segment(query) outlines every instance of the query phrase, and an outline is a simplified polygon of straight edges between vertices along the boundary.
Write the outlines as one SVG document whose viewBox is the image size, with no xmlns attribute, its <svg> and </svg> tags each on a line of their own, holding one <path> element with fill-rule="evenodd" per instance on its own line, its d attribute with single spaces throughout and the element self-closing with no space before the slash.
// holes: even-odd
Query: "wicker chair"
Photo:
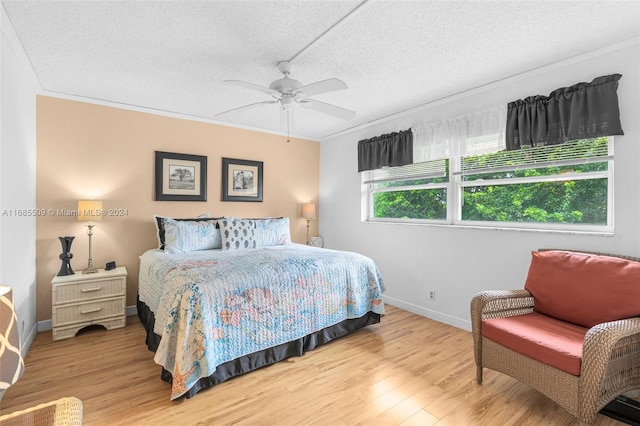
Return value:
<svg viewBox="0 0 640 426">
<path fill-rule="evenodd" d="M 0 416 L 0 426 L 78 426 L 82 425 L 82 403 L 78 398 L 69 397 L 42 404 L 23 410 Z"/>
<path fill-rule="evenodd" d="M 576 376 L 516 352 L 483 336 L 482 331 L 482 324 L 484 320 L 510 317 L 528 314 L 534 311 L 534 299 L 528 290 L 482 291 L 471 300 L 471 313 L 475 360 L 477 368 L 476 381 L 481 385 L 483 378 L 483 366 L 506 374 L 536 389 L 551 399 L 581 421 L 585 423 L 593 423 L 598 412 L 610 402 L 621 394 L 634 389 L 640 389 L 640 317 L 635 317 L 602 323 L 588 329 L 583 343 L 580 373 Z M 589 252 L 582 253 L 611 256 L 639 262 L 640 258 Z"/>
</svg>

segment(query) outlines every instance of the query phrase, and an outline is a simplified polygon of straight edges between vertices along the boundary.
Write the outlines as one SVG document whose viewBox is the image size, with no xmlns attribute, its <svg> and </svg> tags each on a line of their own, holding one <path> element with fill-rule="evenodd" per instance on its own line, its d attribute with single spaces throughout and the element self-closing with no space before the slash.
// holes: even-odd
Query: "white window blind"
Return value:
<svg viewBox="0 0 640 426">
<path fill-rule="evenodd" d="M 460 172 L 456 171 L 454 174 L 468 175 L 482 173 L 487 173 L 567 165 L 584 164 L 607 161 L 613 157 L 609 155 L 609 148 L 608 139 L 603 144 L 601 139 L 572 141 L 561 145 L 544 146 L 510 151 L 506 151 L 483 157 L 481 161 L 472 156 L 462 158 Z"/>
<path fill-rule="evenodd" d="M 445 177 L 447 172 L 447 161 L 444 159 L 425 162 L 396 167 L 387 167 L 380 169 L 365 171 L 364 184 L 389 182 L 396 181 L 426 179 L 441 177 Z"/>
</svg>

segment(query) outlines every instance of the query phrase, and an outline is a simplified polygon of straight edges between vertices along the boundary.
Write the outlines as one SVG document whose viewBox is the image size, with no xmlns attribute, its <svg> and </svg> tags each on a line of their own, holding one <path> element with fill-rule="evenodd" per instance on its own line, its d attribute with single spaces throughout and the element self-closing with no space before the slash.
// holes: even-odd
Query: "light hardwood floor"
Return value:
<svg viewBox="0 0 640 426">
<path fill-rule="evenodd" d="M 75 396 L 83 401 L 85 425 L 372 425 L 576 425 L 581 424 L 543 395 L 505 375 L 486 369 L 483 386 L 476 383 L 471 333 L 387 305 L 387 314 L 380 322 L 300 356 L 230 380 L 213 388 L 201 392 L 191 399 L 171 402 L 169 385 L 160 380 L 160 370 L 144 343 L 144 330 L 136 317 L 129 317 L 127 328 L 112 331 L 90 330 L 71 339 L 52 342 L 51 332 L 39 333 L 31 346 L 26 361 L 26 370 L 19 382 L 9 389 L 0 403 L 0 413 L 6 413 L 65 396 Z M 618 425 L 623 424 L 599 414 L 595 425 Z"/>
</svg>

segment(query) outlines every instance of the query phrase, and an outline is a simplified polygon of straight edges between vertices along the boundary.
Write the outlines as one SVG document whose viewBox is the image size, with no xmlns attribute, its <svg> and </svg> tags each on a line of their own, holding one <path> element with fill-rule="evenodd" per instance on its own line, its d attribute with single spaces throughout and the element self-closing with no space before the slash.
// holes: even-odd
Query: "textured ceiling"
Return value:
<svg viewBox="0 0 640 426">
<path fill-rule="evenodd" d="M 297 106 L 290 134 L 320 140 L 328 136 L 460 92 L 635 37 L 640 36 L 640 1 L 317 1 L 1 1 L 45 93 L 69 95 L 159 110 L 269 131 L 284 132 L 277 105 L 265 105 L 215 118 L 215 114 L 244 105 L 272 99 L 267 94 L 221 82 L 230 78 L 264 86 L 281 77 L 275 64 L 295 56 L 293 77 L 305 84 L 334 77 L 346 82 L 349 89 L 313 96 L 318 100 L 356 111 L 356 118 L 346 121 Z"/>
</svg>

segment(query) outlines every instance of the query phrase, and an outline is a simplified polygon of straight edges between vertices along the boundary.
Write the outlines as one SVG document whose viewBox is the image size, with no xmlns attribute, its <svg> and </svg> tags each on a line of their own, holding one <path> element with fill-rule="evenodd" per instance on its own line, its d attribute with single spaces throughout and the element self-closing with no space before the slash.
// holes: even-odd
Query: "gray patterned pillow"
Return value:
<svg viewBox="0 0 640 426">
<path fill-rule="evenodd" d="M 228 250 L 251 249 L 256 248 L 255 230 L 256 226 L 255 222 L 252 220 L 241 220 L 223 219 L 218 222 L 219 223 L 222 242 L 222 250 Z"/>
</svg>

